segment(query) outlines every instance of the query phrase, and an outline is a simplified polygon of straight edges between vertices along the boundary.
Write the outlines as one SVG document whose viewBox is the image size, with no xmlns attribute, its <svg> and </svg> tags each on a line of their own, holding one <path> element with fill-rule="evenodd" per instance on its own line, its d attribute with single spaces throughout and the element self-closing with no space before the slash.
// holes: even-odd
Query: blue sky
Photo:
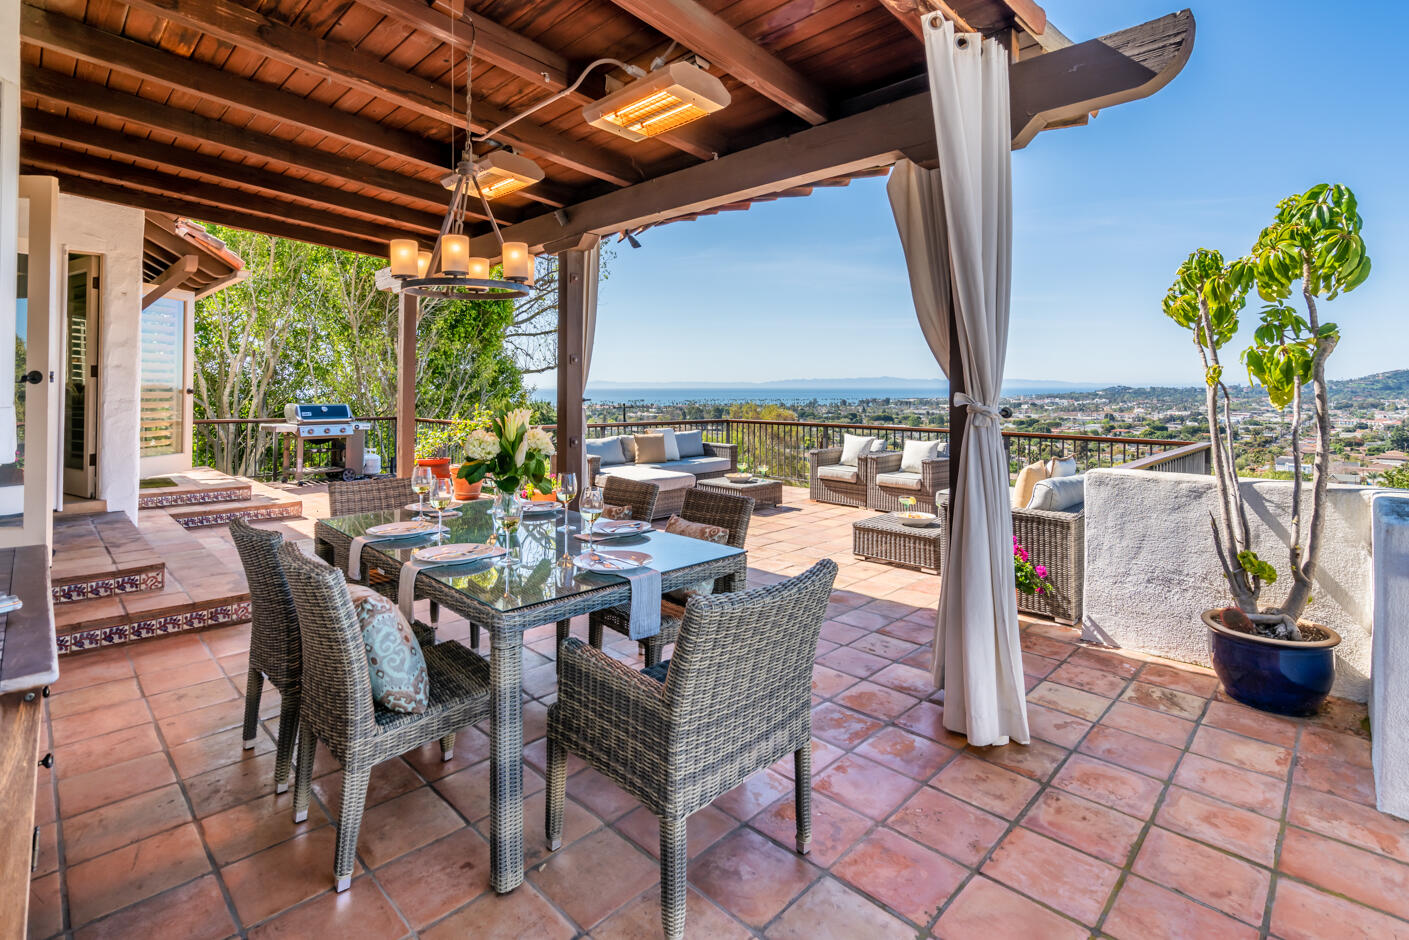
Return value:
<svg viewBox="0 0 1409 940">
<path fill-rule="evenodd" d="M 1232 256 L 1245 252 L 1280 198 L 1323 180 L 1347 183 L 1358 195 L 1375 272 L 1363 287 L 1322 309 L 1341 326 L 1342 339 L 1328 370 L 1334 378 L 1409 367 L 1409 265 L 1409 179 L 1403 174 L 1409 137 L 1402 41 L 1409 28 L 1407 6 L 1388 2 L 1347 3 L 1353 27 L 1322 4 L 1290 0 L 1219 0 L 1196 5 L 1196 48 L 1182 73 L 1153 97 L 1105 111 L 1084 127 L 1047 131 L 1013 157 L 1015 227 L 1012 320 L 1006 375 L 1013 378 L 1132 384 L 1194 384 L 1200 379 L 1196 355 L 1186 335 L 1161 315 L 1158 305 L 1180 261 L 1194 248 L 1210 246 Z M 804 377 L 931 376 L 938 372 L 918 330 L 883 180 L 860 180 L 851 185 L 646 232 L 640 250 L 617 244 L 601 292 L 592 379 L 621 382 L 750 381 Z M 1170 13 L 1168 0 L 1046 0 L 1049 19 L 1077 42 Z"/>
</svg>

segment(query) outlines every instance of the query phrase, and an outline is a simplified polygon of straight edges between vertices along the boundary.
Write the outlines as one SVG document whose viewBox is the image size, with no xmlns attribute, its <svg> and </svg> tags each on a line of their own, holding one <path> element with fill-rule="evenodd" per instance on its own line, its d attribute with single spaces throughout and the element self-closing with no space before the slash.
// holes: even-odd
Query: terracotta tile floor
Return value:
<svg viewBox="0 0 1409 940">
<path fill-rule="evenodd" d="M 690 935 L 702 937 L 1118 937 L 1409 937 L 1409 824 L 1375 812 L 1363 707 L 1336 700 L 1316 719 L 1298 721 L 1264 715 L 1225 700 L 1205 670 L 1081 646 L 1076 630 L 1035 620 L 1024 624 L 1033 743 L 978 750 L 944 730 L 927 672 L 938 578 L 851 558 L 850 524 L 861 511 L 810 503 L 802 490 L 788 490 L 784 506 L 756 516 L 748 545 L 756 584 L 796 573 L 824 555 L 842 566 L 815 670 L 814 844 L 809 858 L 793 853 L 792 761 L 767 768 L 690 820 Z M 32 889 L 32 937 L 403 937 L 646 937 L 658 935 L 656 825 L 629 796 L 587 768 L 570 777 L 564 849 L 549 858 L 542 844 L 544 720 L 552 695 L 552 626 L 530 632 L 526 666 L 540 694 L 526 703 L 529 874 L 525 886 L 502 899 L 487 892 L 487 737 L 478 730 L 462 734 L 455 761 L 443 766 L 434 747 L 381 765 L 374 776 L 353 889 L 339 897 L 329 891 L 340 774 L 321 754 L 310 819 L 294 826 L 287 796 L 273 794 L 271 723 L 252 752 L 238 746 L 248 627 L 236 626 L 67 657 L 47 708 L 56 768 L 40 773 L 41 854 Z M 219 531 L 198 536 L 217 558 L 233 559 Z M 277 695 L 265 692 L 265 719 L 278 713 Z M 443 634 L 463 638 L 466 625 L 450 621 Z M 312 523 L 300 519 L 284 530 L 296 537 Z M 637 651 L 621 642 L 611 652 L 629 660 Z"/>
</svg>

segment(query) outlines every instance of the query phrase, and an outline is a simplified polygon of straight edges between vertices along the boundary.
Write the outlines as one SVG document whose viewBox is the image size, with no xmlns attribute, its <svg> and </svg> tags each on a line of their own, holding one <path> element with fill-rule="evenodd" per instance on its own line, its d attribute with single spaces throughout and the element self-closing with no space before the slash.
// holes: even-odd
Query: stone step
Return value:
<svg viewBox="0 0 1409 940">
<path fill-rule="evenodd" d="M 248 621 L 250 617 L 250 600 L 247 590 L 233 588 L 227 596 L 197 599 L 175 588 L 154 593 L 101 597 L 64 604 L 54 609 L 58 651 L 62 655 L 129 642 L 140 639 L 207 627 Z"/>
<path fill-rule="evenodd" d="M 143 488 L 139 491 L 138 502 L 139 509 L 168 508 L 178 506 L 233 502 L 249 499 L 253 493 L 249 482 L 241 482 L 228 477 L 223 480 L 204 481 L 192 479 L 184 475 L 172 475 L 177 484 L 172 486 Z"/>
<path fill-rule="evenodd" d="M 51 571 L 51 588 L 54 604 L 65 605 L 101 598 L 161 591 L 165 585 L 165 566 L 161 557 L 126 515 L 119 512 L 104 512 L 57 518 L 54 523 L 54 547 Z"/>
<path fill-rule="evenodd" d="M 298 499 L 279 498 L 257 495 L 237 501 L 231 501 L 168 509 L 167 514 L 185 528 L 192 528 L 227 524 L 235 518 L 240 518 L 250 521 L 301 517 L 302 513 L 302 501 Z"/>
</svg>

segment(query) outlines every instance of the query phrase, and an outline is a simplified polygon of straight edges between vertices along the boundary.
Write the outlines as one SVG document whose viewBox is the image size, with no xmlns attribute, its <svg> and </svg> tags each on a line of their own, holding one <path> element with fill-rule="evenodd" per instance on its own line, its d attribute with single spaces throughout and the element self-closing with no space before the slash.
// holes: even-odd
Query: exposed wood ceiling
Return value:
<svg viewBox="0 0 1409 940">
<path fill-rule="evenodd" d="M 923 90 L 924 54 L 916 33 L 920 16 L 937 8 L 976 31 L 1004 36 L 1022 64 L 1070 44 L 1032 0 L 22 0 L 22 161 L 26 171 L 57 175 L 65 191 L 359 251 L 382 253 L 390 237 L 432 238 L 447 200 L 439 181 L 463 146 L 467 56 L 473 45 L 472 126 L 478 134 L 569 86 L 591 60 L 608 55 L 647 68 L 657 56 L 703 58 L 734 96 L 730 107 L 670 134 L 635 144 L 584 123 L 580 106 L 607 93 L 606 77 L 625 78 L 620 70 L 597 70 L 574 92 L 532 114 L 480 147 L 512 146 L 544 167 L 545 181 L 493 204 L 500 223 L 547 228 L 547 219 L 583 217 L 579 207 L 628 191 L 634 205 L 651 184 L 813 128 L 818 131 Z M 737 198 L 698 205 L 653 205 L 653 222 L 746 206 L 749 199 L 796 194 L 872 168 L 863 161 L 801 179 L 784 166 Z M 1036 100 L 1030 124 L 1075 123 L 1072 101 Z M 488 230 L 482 215 L 470 214 L 474 232 Z"/>
</svg>

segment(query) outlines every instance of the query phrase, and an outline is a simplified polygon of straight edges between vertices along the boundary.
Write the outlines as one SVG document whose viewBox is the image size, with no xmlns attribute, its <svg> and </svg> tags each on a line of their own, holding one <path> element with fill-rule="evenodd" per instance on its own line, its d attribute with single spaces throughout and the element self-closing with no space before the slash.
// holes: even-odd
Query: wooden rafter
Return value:
<svg viewBox="0 0 1409 940">
<path fill-rule="evenodd" d="M 284 24 L 230 0 L 126 0 L 130 6 L 318 76 L 330 82 L 359 91 L 454 126 L 464 125 L 465 95 L 419 77 L 357 49 Z M 641 177 L 627 159 L 575 140 L 525 119 L 500 135 L 501 140 L 573 169 L 623 186 Z M 474 129 L 478 134 L 506 120 L 512 115 L 481 101 L 474 104 Z"/>
<path fill-rule="evenodd" d="M 567 58 L 480 15 L 467 16 L 464 23 L 452 29 L 447 17 L 455 14 L 444 0 L 434 0 L 428 5 L 420 0 L 358 0 L 361 4 L 435 38 L 462 52 L 467 52 L 473 35 L 475 57 L 538 85 L 546 92 L 555 93 L 567 88 L 581 74 Z M 723 139 L 692 126 L 661 135 L 656 139 L 703 159 L 709 159 L 724 151 Z M 592 75 L 577 91 L 566 96 L 566 100 L 584 105 L 607 93 L 601 75 Z"/>
<path fill-rule="evenodd" d="M 1194 17 L 1188 9 L 1115 33 L 1060 49 L 1016 63 L 1010 70 L 1010 102 L 1014 149 L 1023 147 L 1044 128 L 1076 122 L 1095 111 L 1149 96 L 1167 84 L 1184 66 L 1192 50 L 1195 31 Z"/>
<path fill-rule="evenodd" d="M 41 168 L 47 173 L 64 173 L 109 182 L 116 186 L 145 189 L 157 194 L 178 194 L 184 199 L 237 211 L 251 217 L 264 216 L 334 233 L 342 232 L 383 243 L 389 238 L 417 234 L 379 222 L 372 222 L 283 201 L 252 199 L 249 193 L 156 171 L 31 141 L 24 141 L 21 147 L 21 160 L 28 165 Z"/>
<path fill-rule="evenodd" d="M 127 188 L 106 180 L 96 180 L 64 171 L 45 169 L 26 165 L 24 171 L 57 178 L 62 191 L 85 197 L 234 227 L 278 237 L 282 237 L 374 256 L 386 256 L 386 240 L 373 240 L 352 234 L 335 232 L 279 219 L 183 199 L 178 196 Z"/>
<path fill-rule="evenodd" d="M 611 0 L 614 4 L 718 66 L 740 81 L 812 124 L 820 124 L 828 120 L 831 108 L 826 94 L 810 80 L 694 0 Z"/>
<path fill-rule="evenodd" d="M 429 232 L 438 232 L 442 217 L 397 204 L 247 165 L 220 159 L 98 126 L 78 122 L 33 109 L 21 112 L 21 123 L 23 132 L 57 143 L 80 143 L 89 150 L 157 164 L 167 171 L 187 171 L 216 182 L 227 181 L 255 188 L 271 195 L 292 197 L 325 208 L 340 208 L 374 219 L 391 221 L 407 227 Z M 243 203 L 248 201 L 249 194 L 231 190 L 231 197 Z"/>
<path fill-rule="evenodd" d="M 145 310 L 158 300 L 177 288 L 198 269 L 199 259 L 196 254 L 187 254 L 180 257 L 152 282 L 142 298 L 141 308 Z"/>
</svg>

